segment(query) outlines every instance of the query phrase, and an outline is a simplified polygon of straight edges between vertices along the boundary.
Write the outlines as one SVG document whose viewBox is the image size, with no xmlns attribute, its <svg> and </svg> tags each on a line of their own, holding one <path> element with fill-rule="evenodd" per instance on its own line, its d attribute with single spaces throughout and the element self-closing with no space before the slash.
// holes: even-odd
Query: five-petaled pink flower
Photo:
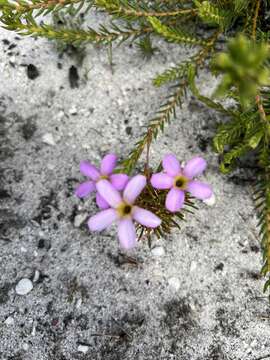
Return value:
<svg viewBox="0 0 270 360">
<path fill-rule="evenodd" d="M 209 185 L 193 179 L 202 173 L 205 169 L 207 165 L 205 160 L 200 157 L 195 157 L 188 161 L 184 167 L 182 168 L 176 157 L 172 154 L 168 154 L 163 159 L 162 163 L 164 172 L 153 174 L 151 178 L 151 183 L 154 188 L 159 189 L 170 189 L 166 197 L 165 207 L 172 212 L 179 211 L 183 206 L 185 198 L 185 191 L 189 192 L 193 196 L 201 200 L 211 197 L 212 193 L 212 189 Z"/>
<path fill-rule="evenodd" d="M 90 218 L 88 222 L 89 229 L 93 231 L 100 231 L 111 225 L 115 220 L 118 224 L 118 235 L 121 246 L 125 249 L 132 249 L 136 244 L 136 233 L 133 221 L 134 220 L 146 227 L 155 228 L 159 226 L 161 222 L 160 218 L 151 212 L 135 205 L 134 203 L 136 199 L 140 194 L 146 185 L 146 177 L 142 175 L 137 175 L 130 180 L 124 188 L 122 197 L 119 193 L 108 180 L 104 179 L 97 182 L 96 187 L 98 192 L 106 201 L 110 206 L 110 208 L 102 211 Z"/>
<path fill-rule="evenodd" d="M 120 191 L 123 190 L 127 183 L 129 178 L 126 174 L 113 174 L 117 161 L 117 156 L 114 154 L 108 154 L 102 159 L 100 169 L 99 171 L 94 165 L 87 161 L 82 161 L 80 164 L 80 170 L 82 174 L 90 178 L 90 180 L 83 183 L 78 186 L 75 191 L 75 195 L 81 198 L 85 197 L 95 190 L 98 182 L 106 178 L 112 184 L 115 189 Z M 108 203 L 97 191 L 96 196 L 96 203 L 100 209 L 106 209 L 110 207 Z"/>
</svg>

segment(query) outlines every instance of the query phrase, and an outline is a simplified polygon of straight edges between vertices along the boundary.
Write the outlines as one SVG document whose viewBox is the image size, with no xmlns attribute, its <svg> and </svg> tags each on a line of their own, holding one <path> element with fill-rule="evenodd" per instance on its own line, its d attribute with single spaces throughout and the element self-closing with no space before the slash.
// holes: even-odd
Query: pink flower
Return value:
<svg viewBox="0 0 270 360">
<path fill-rule="evenodd" d="M 136 198 L 140 195 L 146 184 L 146 177 L 142 175 L 137 175 L 130 180 L 125 187 L 123 193 L 122 197 L 109 181 L 105 179 L 97 182 L 96 187 L 98 192 L 110 206 L 110 208 L 102 211 L 90 218 L 88 222 L 89 229 L 92 231 L 101 231 L 109 226 L 114 222 L 117 222 L 118 226 L 118 235 L 121 246 L 125 249 L 130 249 L 136 246 L 136 233 L 133 221 L 134 220 L 146 227 L 155 228 L 160 225 L 161 221 L 156 215 L 149 211 L 134 205 Z"/>
<path fill-rule="evenodd" d="M 80 198 L 82 198 L 87 196 L 96 189 L 96 185 L 100 180 L 107 179 L 112 184 L 115 189 L 120 191 L 123 190 L 129 179 L 126 174 L 113 174 L 117 161 L 117 156 L 114 154 L 108 154 L 102 159 L 100 169 L 99 171 L 94 165 L 87 161 L 82 161 L 80 164 L 80 172 L 91 179 L 81 184 L 77 187 L 74 194 Z M 105 199 L 97 192 L 96 197 L 96 202 L 99 208 L 104 209 L 109 208 L 109 205 Z"/>
<path fill-rule="evenodd" d="M 165 205 L 168 210 L 172 212 L 180 211 L 184 203 L 186 191 L 195 197 L 202 200 L 211 197 L 212 193 L 212 190 L 210 186 L 197 180 L 193 180 L 193 178 L 201 174 L 205 169 L 207 165 L 205 160 L 200 157 L 195 157 L 187 162 L 183 169 L 174 154 L 169 154 L 164 157 L 162 163 L 164 172 L 153 174 L 151 178 L 151 183 L 154 188 L 159 189 L 170 189 L 167 195 Z"/>
</svg>

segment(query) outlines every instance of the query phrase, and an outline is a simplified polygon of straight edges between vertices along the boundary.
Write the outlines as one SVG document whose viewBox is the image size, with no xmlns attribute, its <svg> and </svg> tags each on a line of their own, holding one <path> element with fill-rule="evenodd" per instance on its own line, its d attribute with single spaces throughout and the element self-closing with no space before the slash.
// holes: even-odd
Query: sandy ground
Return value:
<svg viewBox="0 0 270 360">
<path fill-rule="evenodd" d="M 211 152 L 210 139 L 216 123 L 220 118 L 193 99 L 179 111 L 176 119 L 151 149 L 151 163 L 156 166 L 165 153 L 174 152 L 180 159 L 187 160 L 195 155 L 204 156 L 210 165 L 204 179 L 212 184 L 216 195 L 216 204 L 211 207 L 199 202 L 195 216 L 189 215 L 181 231 L 176 231 L 166 239 L 153 240 L 151 250 L 145 242 L 129 255 L 136 259 L 136 264 L 130 264 L 119 249 L 115 229 L 96 235 L 89 232 L 83 220 L 97 211 L 93 200 L 81 201 L 73 196 L 73 187 L 83 179 L 78 170 L 79 160 L 88 158 L 97 164 L 106 152 L 115 151 L 123 159 L 143 132 L 143 128 L 168 92 L 167 88 L 157 89 L 152 86 L 151 79 L 168 65 L 176 63 L 189 54 L 185 48 L 172 51 L 173 47 L 158 42 L 159 54 L 147 62 L 142 58 L 135 46 L 122 46 L 114 51 L 112 72 L 105 48 L 87 47 L 83 59 L 65 53 L 61 57 L 53 44 L 43 39 L 19 38 L 15 34 L 0 30 L 0 134 L 1 138 L 0 189 L 0 242 L 1 246 L 0 279 L 0 358 L 4 360 L 64 360 L 91 359 L 190 360 L 257 359 L 270 353 L 269 301 L 262 291 L 263 281 L 260 277 L 261 258 L 256 227 L 256 217 L 251 198 L 249 175 L 244 170 L 229 177 L 222 176 L 218 170 L 218 157 Z M 26 295 L 16 294 L 16 286 L 22 278 L 31 279 L 34 288 Z M 203 89 L 210 92 L 215 82 L 206 74 L 199 79 Z"/>
</svg>

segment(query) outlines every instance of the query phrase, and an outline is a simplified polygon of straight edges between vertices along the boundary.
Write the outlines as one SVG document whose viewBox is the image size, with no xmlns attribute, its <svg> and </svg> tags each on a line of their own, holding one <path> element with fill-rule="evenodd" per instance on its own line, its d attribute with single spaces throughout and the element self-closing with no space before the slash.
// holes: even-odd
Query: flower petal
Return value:
<svg viewBox="0 0 270 360">
<path fill-rule="evenodd" d="M 130 204 L 133 204 L 137 197 L 139 196 L 143 189 L 146 185 L 146 177 L 142 175 L 137 175 L 132 178 L 131 179 L 126 186 L 123 193 L 123 197 L 126 202 Z"/>
<path fill-rule="evenodd" d="M 136 234 L 135 227 L 132 220 L 130 219 L 121 219 L 118 224 L 118 235 L 120 244 L 122 248 L 127 249 L 131 249 L 135 247 L 137 243 L 136 238 Z"/>
<path fill-rule="evenodd" d="M 124 174 L 112 174 L 110 177 L 110 179 L 111 183 L 116 190 L 121 191 L 124 189 L 129 179 L 128 175 Z"/>
<path fill-rule="evenodd" d="M 110 207 L 106 200 L 104 200 L 102 196 L 97 192 L 96 195 L 96 202 L 97 206 L 101 209 L 108 209 Z"/>
<path fill-rule="evenodd" d="M 173 185 L 173 178 L 170 176 L 164 173 L 155 173 L 157 174 L 153 174 L 150 181 L 151 181 L 152 186 L 157 189 L 168 189 L 172 187 Z"/>
<path fill-rule="evenodd" d="M 101 174 L 104 175 L 110 175 L 113 171 L 116 165 L 117 161 L 117 156 L 114 154 L 108 154 L 102 159 L 101 164 L 101 168 L 100 166 Z"/>
<path fill-rule="evenodd" d="M 109 208 L 111 209 L 104 210 L 91 217 L 88 221 L 88 226 L 91 231 L 101 231 L 112 224 L 112 222 L 116 220 L 117 218 L 117 214 L 116 210 Z"/>
<path fill-rule="evenodd" d="M 209 185 L 196 180 L 192 180 L 194 181 L 190 181 L 187 186 L 187 191 L 190 192 L 191 195 L 199 199 L 203 200 L 211 197 L 213 192 L 212 191 L 211 187 Z"/>
<path fill-rule="evenodd" d="M 179 162 L 177 158 L 172 154 L 167 154 L 163 159 L 162 164 L 164 169 L 170 176 L 174 176 L 178 175 L 181 171 L 181 167 Z"/>
<path fill-rule="evenodd" d="M 91 178 L 92 180 L 97 181 L 100 176 L 100 173 L 98 169 L 88 161 L 82 161 L 80 164 L 80 170 L 82 174 Z"/>
<path fill-rule="evenodd" d="M 88 195 L 94 190 L 95 190 L 95 185 L 93 181 L 88 181 L 79 185 L 75 190 L 75 195 L 80 198 L 86 197 Z"/>
<path fill-rule="evenodd" d="M 109 205 L 114 208 L 118 206 L 122 201 L 122 199 L 119 193 L 112 185 L 108 180 L 102 179 L 103 180 L 99 180 L 96 184 L 96 187 L 98 192 Z"/>
<path fill-rule="evenodd" d="M 185 197 L 185 193 L 181 190 L 173 188 L 169 191 L 169 192 L 166 197 L 166 201 L 165 205 L 168 210 L 172 212 L 176 212 L 180 210 L 183 206 Z"/>
<path fill-rule="evenodd" d="M 191 179 L 201 174 L 206 168 L 207 164 L 205 160 L 203 158 L 199 157 L 195 157 L 193 158 L 187 162 L 183 170 L 183 174 L 189 178 Z"/>
<path fill-rule="evenodd" d="M 154 228 L 158 227 L 161 223 L 161 219 L 157 216 L 151 212 L 149 211 L 136 206 L 133 208 L 133 212 L 132 214 L 134 219 L 140 224 L 150 228 Z"/>
</svg>

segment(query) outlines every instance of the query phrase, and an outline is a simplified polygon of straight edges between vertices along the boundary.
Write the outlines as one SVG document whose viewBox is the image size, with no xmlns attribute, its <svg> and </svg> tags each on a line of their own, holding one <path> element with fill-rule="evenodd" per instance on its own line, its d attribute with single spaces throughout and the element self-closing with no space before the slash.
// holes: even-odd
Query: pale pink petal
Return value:
<svg viewBox="0 0 270 360">
<path fill-rule="evenodd" d="M 158 227 L 161 223 L 161 222 L 160 218 L 151 212 L 147 210 L 143 209 L 139 207 L 135 206 L 133 209 L 132 215 L 135 220 L 142 225 L 147 226 L 145 227 L 153 228 Z"/>
<path fill-rule="evenodd" d="M 109 205 L 97 191 L 96 196 L 96 202 L 97 206 L 101 209 L 108 209 L 110 206 Z"/>
<path fill-rule="evenodd" d="M 192 180 L 194 181 L 190 181 L 187 186 L 187 191 L 190 192 L 191 195 L 199 199 L 203 200 L 211 197 L 212 193 L 212 190 L 210 186 L 206 184 L 196 180 Z"/>
<path fill-rule="evenodd" d="M 129 181 L 125 188 L 123 193 L 123 197 L 126 202 L 130 204 L 133 204 L 136 199 L 140 194 L 146 185 L 146 177 L 142 175 L 136 175 Z"/>
<path fill-rule="evenodd" d="M 86 176 L 91 178 L 92 180 L 97 181 L 100 176 L 100 173 L 98 169 L 88 161 L 82 161 L 80 164 L 80 170 L 82 174 Z"/>
<path fill-rule="evenodd" d="M 205 160 L 203 158 L 199 157 L 195 157 L 193 158 L 187 162 L 183 170 L 183 174 L 187 177 L 191 179 L 201 174 L 206 168 L 207 164 Z"/>
<path fill-rule="evenodd" d="M 169 192 L 166 197 L 166 201 L 165 205 L 168 210 L 172 212 L 176 212 L 180 210 L 183 206 L 185 197 L 185 195 L 183 191 L 178 189 L 172 188 Z"/>
<path fill-rule="evenodd" d="M 97 190 L 101 196 L 111 207 L 116 208 L 122 201 L 122 199 L 119 192 L 116 190 L 115 189 L 109 181 L 105 179 L 104 179 L 97 181 L 96 186 Z"/>
<path fill-rule="evenodd" d="M 117 156 L 114 154 L 108 154 L 102 159 L 101 164 L 100 170 L 102 175 L 110 175 L 113 171 L 116 165 L 117 161 Z"/>
<path fill-rule="evenodd" d="M 181 171 L 181 167 L 179 162 L 177 158 L 172 154 L 167 154 L 163 159 L 162 164 L 164 169 L 170 176 L 174 176 L 178 175 Z"/>
<path fill-rule="evenodd" d="M 116 210 L 109 208 L 111 209 L 104 210 L 91 217 L 88 221 L 88 226 L 91 231 L 101 231 L 111 225 L 117 218 L 117 214 Z"/>
<path fill-rule="evenodd" d="M 153 174 L 150 181 L 151 181 L 152 186 L 157 189 L 168 189 L 172 187 L 173 185 L 173 178 L 167 174 L 163 173 L 155 173 L 157 174 Z"/>
<path fill-rule="evenodd" d="M 124 189 L 129 179 L 128 175 L 124 174 L 112 174 L 110 177 L 110 179 L 111 183 L 116 190 L 121 191 Z"/>
<path fill-rule="evenodd" d="M 132 220 L 130 219 L 121 219 L 118 224 L 118 234 L 119 240 L 121 247 L 127 250 L 135 247 L 137 243 L 135 227 Z"/>
<path fill-rule="evenodd" d="M 75 195 L 80 198 L 82 198 L 88 195 L 94 190 L 95 190 L 95 185 L 93 181 L 88 181 L 81 184 L 77 187 L 75 191 Z"/>
</svg>

